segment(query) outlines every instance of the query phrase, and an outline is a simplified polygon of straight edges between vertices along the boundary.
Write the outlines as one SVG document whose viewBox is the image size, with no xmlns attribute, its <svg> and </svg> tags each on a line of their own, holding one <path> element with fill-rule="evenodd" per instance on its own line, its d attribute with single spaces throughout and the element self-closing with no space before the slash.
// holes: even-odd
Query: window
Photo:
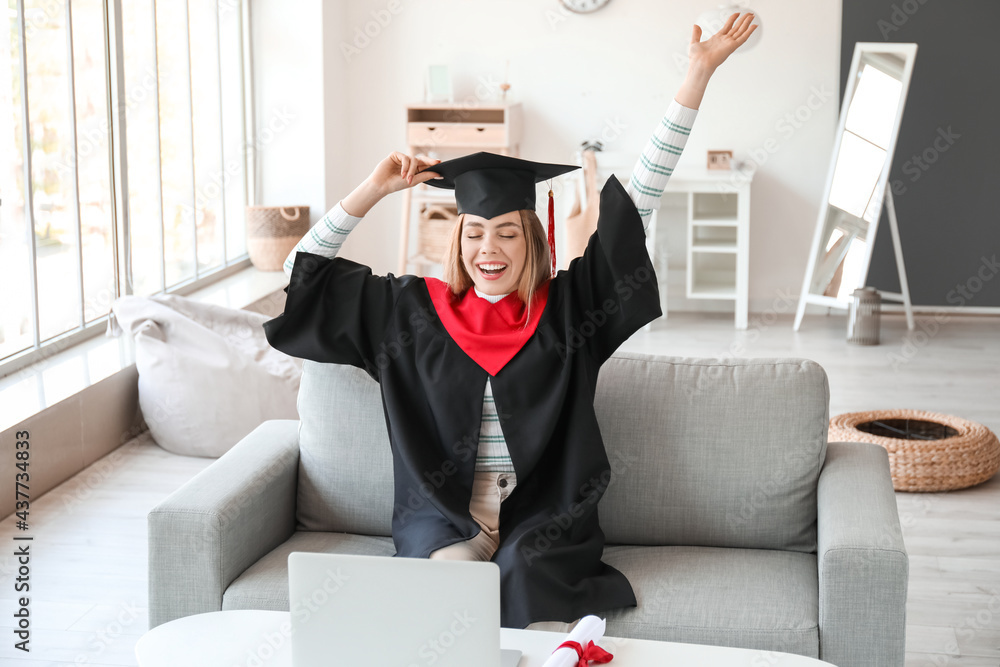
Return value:
<svg viewBox="0 0 1000 667">
<path fill-rule="evenodd" d="M 8 22 L 0 32 L 0 117 L 0 153 L 4 156 L 0 183 L 0 377 L 34 361 L 47 352 L 103 332 L 111 304 L 120 296 L 191 291 L 247 265 L 244 207 L 251 197 L 247 178 L 250 82 L 246 53 L 249 9 L 239 0 L 8 0 Z"/>
</svg>

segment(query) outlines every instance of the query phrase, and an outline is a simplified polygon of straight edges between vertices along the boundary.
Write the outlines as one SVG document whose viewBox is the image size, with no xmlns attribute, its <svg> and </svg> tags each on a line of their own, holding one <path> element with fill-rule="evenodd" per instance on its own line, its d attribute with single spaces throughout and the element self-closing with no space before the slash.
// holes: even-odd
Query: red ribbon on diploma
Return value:
<svg viewBox="0 0 1000 667">
<path fill-rule="evenodd" d="M 556 648 L 556 650 L 566 647 L 575 650 L 580 658 L 576 667 L 587 667 L 590 661 L 600 664 L 609 663 L 614 656 L 592 642 L 590 640 L 585 648 L 580 643 L 573 641 L 566 641 Z"/>
</svg>

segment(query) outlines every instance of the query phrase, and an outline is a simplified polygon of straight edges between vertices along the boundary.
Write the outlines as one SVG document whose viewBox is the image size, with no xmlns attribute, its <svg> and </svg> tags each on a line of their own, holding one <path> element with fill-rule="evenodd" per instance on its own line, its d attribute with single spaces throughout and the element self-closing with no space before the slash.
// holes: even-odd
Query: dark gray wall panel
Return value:
<svg viewBox="0 0 1000 667">
<path fill-rule="evenodd" d="M 989 0 L 843 0 L 840 100 L 842 100 L 855 42 L 916 42 L 918 51 L 890 178 L 893 184 L 902 245 L 913 304 L 922 305 L 1000 307 L 1000 187 L 1000 2 Z M 867 284 L 893 292 L 899 289 L 887 218 L 883 211 Z"/>
</svg>

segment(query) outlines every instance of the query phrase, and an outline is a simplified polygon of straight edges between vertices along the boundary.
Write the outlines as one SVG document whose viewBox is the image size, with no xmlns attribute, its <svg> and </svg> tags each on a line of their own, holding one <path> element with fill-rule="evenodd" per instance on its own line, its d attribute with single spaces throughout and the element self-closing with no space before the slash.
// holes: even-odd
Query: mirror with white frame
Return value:
<svg viewBox="0 0 1000 667">
<path fill-rule="evenodd" d="M 902 290 L 901 294 L 883 293 L 883 298 L 904 301 L 909 316 L 909 299 L 891 196 L 886 187 L 917 49 L 917 44 L 856 43 L 840 116 L 832 156 L 808 265 L 794 326 L 798 330 L 807 305 L 812 304 L 843 309 L 848 307 L 853 291 L 865 285 L 882 207 L 885 202 L 889 214 Z"/>
</svg>

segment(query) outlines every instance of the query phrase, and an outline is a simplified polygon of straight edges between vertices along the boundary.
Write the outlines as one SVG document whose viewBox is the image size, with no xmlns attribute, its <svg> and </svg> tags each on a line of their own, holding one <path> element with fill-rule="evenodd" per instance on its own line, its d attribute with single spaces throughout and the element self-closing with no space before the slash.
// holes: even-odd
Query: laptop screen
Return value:
<svg viewBox="0 0 1000 667">
<path fill-rule="evenodd" d="M 293 664 L 297 667 L 327 667 L 334 664 L 458 667 L 500 667 L 500 591 L 499 568 L 494 562 L 450 561 L 394 557 L 294 552 L 289 555 L 289 599 L 292 628 Z"/>
</svg>

